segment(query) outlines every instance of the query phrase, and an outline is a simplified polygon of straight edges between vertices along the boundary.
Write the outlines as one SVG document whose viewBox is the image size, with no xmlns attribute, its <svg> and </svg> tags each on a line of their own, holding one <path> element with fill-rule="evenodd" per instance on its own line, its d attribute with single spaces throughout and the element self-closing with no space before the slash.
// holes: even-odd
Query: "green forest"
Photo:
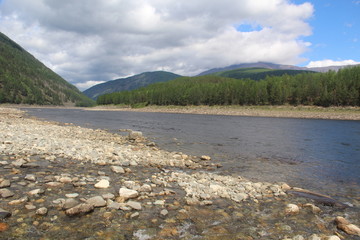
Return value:
<svg viewBox="0 0 360 240">
<path fill-rule="evenodd" d="M 94 104 L 94 102 L 80 92 L 77 88 L 66 81 L 48 68 L 20 46 L 2 33 L 0 33 L 0 103 L 28 104 L 51 105 L 75 104 L 78 106 L 89 106 Z"/>
<path fill-rule="evenodd" d="M 250 79 L 236 79 L 223 77 L 214 75 L 210 75 L 195 77 L 183 77 L 163 83 L 158 83 L 150 85 L 146 87 L 131 91 L 125 91 L 98 96 L 97 103 L 100 105 L 113 104 L 140 105 L 282 105 L 286 104 L 295 105 L 314 105 L 327 107 L 330 106 L 360 106 L 360 66 L 342 69 L 337 72 L 331 71 L 324 73 L 304 73 L 295 75 L 269 76 L 262 80 L 257 81 Z"/>
</svg>

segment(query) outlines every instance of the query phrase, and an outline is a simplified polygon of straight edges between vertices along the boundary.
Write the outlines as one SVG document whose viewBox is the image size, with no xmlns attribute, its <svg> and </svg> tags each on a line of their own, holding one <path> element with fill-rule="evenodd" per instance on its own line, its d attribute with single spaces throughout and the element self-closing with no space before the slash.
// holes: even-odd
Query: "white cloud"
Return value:
<svg viewBox="0 0 360 240">
<path fill-rule="evenodd" d="M 35 1 L 21 0 L 3 0 L 0 10 L 0 30 L 18 43 L 70 82 L 83 88 L 89 82 L 110 80 L 112 76 L 123 76 L 161 69 L 185 75 L 192 75 L 210 68 L 245 62 L 268 61 L 277 63 L 296 64 L 305 60 L 299 57 L 307 50 L 309 43 L 301 41 L 301 37 L 311 34 L 311 29 L 306 20 L 313 15 L 313 6 L 308 3 L 297 5 L 291 3 L 287 0 L 225 0 L 221 1 L 211 0 L 182 1 L 168 0 L 139 0 L 135 1 L 117 0 L 108 1 L 96 0 L 91 1 L 83 0 L 39 0 Z M 252 31 L 240 32 L 236 29 L 243 24 L 250 24 L 258 27 Z"/>
<path fill-rule="evenodd" d="M 87 82 L 80 83 L 76 83 L 75 86 L 79 88 L 81 90 L 85 90 L 95 85 L 100 84 L 106 82 L 104 81 L 85 81 Z"/>
<path fill-rule="evenodd" d="M 306 67 L 312 68 L 315 67 L 321 67 L 336 66 L 340 66 L 353 65 L 360 64 L 360 62 L 357 62 L 353 60 L 346 60 L 336 61 L 328 59 L 324 59 L 326 60 L 316 61 L 310 61 L 309 63 Z"/>
</svg>

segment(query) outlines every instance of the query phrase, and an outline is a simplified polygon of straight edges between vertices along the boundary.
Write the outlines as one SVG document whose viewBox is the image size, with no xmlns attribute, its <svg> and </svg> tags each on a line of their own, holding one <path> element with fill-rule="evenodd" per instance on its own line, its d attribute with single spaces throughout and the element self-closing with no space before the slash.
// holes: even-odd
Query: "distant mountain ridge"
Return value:
<svg viewBox="0 0 360 240">
<path fill-rule="evenodd" d="M 122 91 L 132 90 L 147 86 L 153 83 L 160 82 L 165 82 L 182 76 L 180 75 L 169 72 L 163 71 L 155 71 L 153 72 L 146 72 L 136 75 L 130 77 L 113 80 L 98 84 L 84 91 L 83 93 L 90 98 L 95 99 L 99 96 L 104 94 Z"/>
<path fill-rule="evenodd" d="M 75 86 L 69 83 L 61 77 L 48 68 L 33 56 L 22 48 L 22 47 L 2 33 L 0 31 L 0 103 L 13 103 L 17 104 L 21 103 L 26 104 L 53 105 L 67 105 L 88 106 L 94 104 L 94 102 L 81 93 Z"/>
<path fill-rule="evenodd" d="M 228 71 L 243 68 L 264 68 L 280 70 L 301 70 L 305 71 L 326 72 L 332 70 L 337 71 L 342 68 L 354 66 L 355 65 L 338 66 L 318 67 L 314 68 L 300 67 L 291 65 L 287 65 L 277 64 L 265 62 L 258 62 L 254 63 L 247 63 L 237 64 L 221 68 L 214 68 L 203 72 L 197 75 L 197 76 L 201 76 L 205 75 L 214 74 L 214 73 Z"/>
</svg>

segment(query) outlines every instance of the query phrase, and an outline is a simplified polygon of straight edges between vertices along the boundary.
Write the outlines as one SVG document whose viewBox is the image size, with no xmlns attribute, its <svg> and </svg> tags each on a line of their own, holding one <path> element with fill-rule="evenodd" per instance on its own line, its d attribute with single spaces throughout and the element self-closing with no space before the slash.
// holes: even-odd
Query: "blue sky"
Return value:
<svg viewBox="0 0 360 240">
<path fill-rule="evenodd" d="M 316 0 L 310 1 L 314 6 L 314 15 L 308 21 L 312 29 L 312 34 L 309 36 L 303 39 L 311 43 L 309 50 L 302 55 L 312 61 L 321 61 L 326 59 L 330 59 L 336 61 L 341 61 L 351 59 L 357 62 L 360 62 L 360 1 L 348 0 Z M 301 0 L 293 1 L 298 4 L 306 1 Z M 299 65 L 305 65 L 308 63 L 306 62 Z"/>
<path fill-rule="evenodd" d="M 282 64 L 315 67 L 337 65 L 360 64 L 360 0 L 194 0 L 190 1 L 168 0 L 140 0 L 136 1 L 116 0 L 109 1 L 97 0 L 31 0 L 0 0 L 0 31 L 18 43 L 46 65 L 82 90 L 105 81 L 149 71 L 163 70 L 190 76 L 212 68 L 229 66 L 235 64 L 261 61 Z"/>
</svg>

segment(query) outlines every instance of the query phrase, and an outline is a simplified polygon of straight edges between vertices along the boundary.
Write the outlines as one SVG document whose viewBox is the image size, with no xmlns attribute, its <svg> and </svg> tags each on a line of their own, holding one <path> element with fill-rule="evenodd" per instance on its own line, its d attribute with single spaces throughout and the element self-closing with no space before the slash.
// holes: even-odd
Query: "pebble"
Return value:
<svg viewBox="0 0 360 240">
<path fill-rule="evenodd" d="M 82 214 L 88 213 L 94 210 L 94 206 L 91 204 L 83 203 L 76 206 L 65 211 L 65 214 L 69 216 L 72 216 Z"/>
<path fill-rule="evenodd" d="M 93 186 L 96 188 L 103 189 L 104 189 L 108 188 L 110 185 L 109 181 L 104 179 L 101 180 Z"/>
<path fill-rule="evenodd" d="M 142 208 L 141 203 L 134 201 L 129 201 L 125 204 L 128 206 L 132 208 L 133 209 L 137 210 L 141 210 Z"/>
<path fill-rule="evenodd" d="M 111 166 L 111 170 L 116 173 L 121 173 L 121 174 L 125 173 L 125 170 L 120 166 Z"/>
<path fill-rule="evenodd" d="M 25 177 L 25 180 L 32 181 L 34 181 L 35 183 L 36 179 L 35 175 L 31 174 L 27 174 Z"/>
<path fill-rule="evenodd" d="M 0 209 L 0 219 L 4 219 L 10 217 L 12 214 L 8 211 L 1 208 Z"/>
<path fill-rule="evenodd" d="M 39 215 L 43 216 L 47 214 L 48 210 L 46 207 L 42 207 L 42 208 L 37 209 L 36 214 Z"/>
<path fill-rule="evenodd" d="M 0 188 L 6 188 L 11 186 L 11 182 L 8 180 L 4 180 L 0 182 Z"/>
<path fill-rule="evenodd" d="M 162 211 L 161 209 L 160 215 L 163 216 L 167 216 L 168 214 L 168 210 L 164 209 Z"/>
<path fill-rule="evenodd" d="M 0 189 L 0 196 L 3 198 L 7 198 L 11 197 L 15 195 L 11 190 L 4 188 L 5 189 Z"/>
<path fill-rule="evenodd" d="M 288 204 L 285 209 L 285 213 L 290 214 L 298 214 L 300 210 L 298 206 L 294 204 Z"/>
<path fill-rule="evenodd" d="M 138 192 L 135 190 L 130 189 L 122 187 L 123 188 L 120 188 L 119 192 L 119 196 L 124 198 L 126 199 L 124 200 L 129 199 L 135 198 L 139 196 Z"/>
<path fill-rule="evenodd" d="M 106 206 L 107 203 L 106 202 L 101 196 L 96 196 L 91 198 L 90 198 L 86 200 L 86 203 L 94 206 L 95 207 L 102 207 Z"/>
<path fill-rule="evenodd" d="M 68 198 L 75 198 L 79 196 L 79 194 L 77 193 L 68 193 L 70 194 L 66 194 L 64 195 Z"/>
</svg>

